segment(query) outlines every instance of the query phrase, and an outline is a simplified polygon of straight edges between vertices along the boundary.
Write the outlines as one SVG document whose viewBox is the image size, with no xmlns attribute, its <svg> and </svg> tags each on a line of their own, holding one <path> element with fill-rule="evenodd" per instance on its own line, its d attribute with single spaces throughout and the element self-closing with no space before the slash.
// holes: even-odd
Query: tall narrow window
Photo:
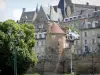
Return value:
<svg viewBox="0 0 100 75">
<path fill-rule="evenodd" d="M 76 45 L 78 45 L 78 40 L 76 40 Z"/>
<path fill-rule="evenodd" d="M 39 34 L 39 38 L 42 38 L 42 36 L 43 35 Z"/>
<path fill-rule="evenodd" d="M 89 53 L 89 49 L 88 46 L 85 46 L 85 52 L 88 53 Z"/>
<path fill-rule="evenodd" d="M 35 35 L 35 40 L 37 37 L 37 35 Z"/>
<path fill-rule="evenodd" d="M 37 42 L 37 47 L 39 44 L 37 40 Z"/>
<path fill-rule="evenodd" d="M 94 44 L 95 43 L 95 39 L 92 39 L 92 44 Z"/>
<path fill-rule="evenodd" d="M 87 36 L 87 32 L 85 32 L 84 35 Z"/>
<path fill-rule="evenodd" d="M 44 45 L 44 41 L 42 39 L 41 41 L 41 45 Z"/>
<path fill-rule="evenodd" d="M 85 40 L 85 44 L 87 44 L 87 40 Z"/>
</svg>

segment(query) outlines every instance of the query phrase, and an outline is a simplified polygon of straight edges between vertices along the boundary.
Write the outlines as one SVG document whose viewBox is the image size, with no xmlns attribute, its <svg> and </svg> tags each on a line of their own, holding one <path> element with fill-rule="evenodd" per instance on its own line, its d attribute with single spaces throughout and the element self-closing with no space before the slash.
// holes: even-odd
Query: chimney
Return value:
<svg viewBox="0 0 100 75">
<path fill-rule="evenodd" d="M 25 8 L 23 8 L 23 12 L 25 12 Z"/>
<path fill-rule="evenodd" d="M 97 11 L 97 7 L 95 7 L 95 11 Z"/>
<path fill-rule="evenodd" d="M 82 15 L 83 11 L 84 10 L 81 10 L 80 15 Z"/>
<path fill-rule="evenodd" d="M 89 4 L 87 1 L 86 5 L 88 6 Z"/>
</svg>

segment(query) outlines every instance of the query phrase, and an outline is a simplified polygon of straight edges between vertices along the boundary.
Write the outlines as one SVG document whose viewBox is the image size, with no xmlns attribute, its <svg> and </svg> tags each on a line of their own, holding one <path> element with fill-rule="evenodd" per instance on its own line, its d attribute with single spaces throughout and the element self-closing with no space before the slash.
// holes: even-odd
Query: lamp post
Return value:
<svg viewBox="0 0 100 75">
<path fill-rule="evenodd" d="M 14 44 L 14 49 L 13 47 L 14 51 L 14 75 L 17 75 L 17 50 L 16 46 L 18 46 L 18 39 L 16 40 L 17 39 L 13 40 Z M 10 41 L 12 41 L 10 37 L 12 34 L 12 30 L 9 30 L 8 33 Z M 23 36 L 22 35 L 21 30 L 18 34 L 19 37 Z M 11 51 L 11 48 L 10 49 Z"/>
<path fill-rule="evenodd" d="M 94 50 L 91 54 L 92 58 L 92 75 L 94 75 L 94 55 L 95 51 Z"/>
<path fill-rule="evenodd" d="M 69 34 L 68 39 L 69 44 L 70 43 L 71 50 L 70 63 L 71 75 L 73 75 L 73 69 L 72 62 L 73 64 L 72 57 L 72 53 L 74 46 L 74 40 L 75 40 L 74 36 L 71 35 L 73 34 Z"/>
<path fill-rule="evenodd" d="M 94 56 L 92 54 L 92 74 L 94 75 Z"/>
</svg>

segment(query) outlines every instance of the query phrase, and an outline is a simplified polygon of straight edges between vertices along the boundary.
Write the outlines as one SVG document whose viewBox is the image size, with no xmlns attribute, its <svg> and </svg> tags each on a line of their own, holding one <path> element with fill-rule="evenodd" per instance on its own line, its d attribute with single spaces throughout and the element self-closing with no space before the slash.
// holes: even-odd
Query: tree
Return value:
<svg viewBox="0 0 100 75">
<path fill-rule="evenodd" d="M 0 69 L 3 70 L 5 68 L 9 67 L 13 69 L 14 68 L 13 64 L 14 66 L 14 50 L 16 47 L 17 53 L 17 63 L 18 75 L 23 75 L 27 70 L 30 66 L 30 65 L 33 66 L 37 63 L 37 60 L 35 52 L 32 50 L 32 46 L 33 48 L 35 43 L 34 34 L 34 26 L 31 24 L 26 24 L 28 23 L 22 24 L 18 24 L 12 20 L 8 20 L 4 22 L 0 22 Z M 22 33 L 22 34 L 21 38 L 19 35 L 18 37 L 19 31 L 23 32 Z M 18 44 L 16 46 L 14 40 L 18 40 L 17 41 Z M 10 36 L 9 37 L 8 31 L 12 31 Z"/>
</svg>

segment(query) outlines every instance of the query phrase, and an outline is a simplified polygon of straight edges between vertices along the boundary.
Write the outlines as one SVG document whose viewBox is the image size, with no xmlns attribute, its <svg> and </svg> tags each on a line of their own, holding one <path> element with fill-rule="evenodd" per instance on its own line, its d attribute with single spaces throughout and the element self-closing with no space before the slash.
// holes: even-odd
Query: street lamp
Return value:
<svg viewBox="0 0 100 75">
<path fill-rule="evenodd" d="M 71 53 L 70 62 L 71 60 L 70 65 L 71 71 L 71 75 L 73 74 L 73 70 L 72 61 L 72 52 L 74 48 L 74 43 L 75 37 L 71 35 L 73 34 L 69 34 L 68 37 L 68 41 L 71 47 Z"/>
<path fill-rule="evenodd" d="M 14 75 L 17 75 L 17 50 L 16 46 L 18 46 L 18 39 L 14 39 L 16 40 L 13 40 L 14 44 L 14 49 L 13 47 L 14 51 Z M 12 41 L 10 37 L 12 34 L 12 30 L 9 30 L 8 33 L 10 41 Z M 19 30 L 18 36 L 21 37 L 22 36 L 22 32 L 20 31 Z M 11 48 L 10 49 L 11 51 Z"/>
<path fill-rule="evenodd" d="M 94 56 L 95 52 L 94 50 L 91 54 L 92 60 L 92 75 L 94 75 Z"/>
</svg>

